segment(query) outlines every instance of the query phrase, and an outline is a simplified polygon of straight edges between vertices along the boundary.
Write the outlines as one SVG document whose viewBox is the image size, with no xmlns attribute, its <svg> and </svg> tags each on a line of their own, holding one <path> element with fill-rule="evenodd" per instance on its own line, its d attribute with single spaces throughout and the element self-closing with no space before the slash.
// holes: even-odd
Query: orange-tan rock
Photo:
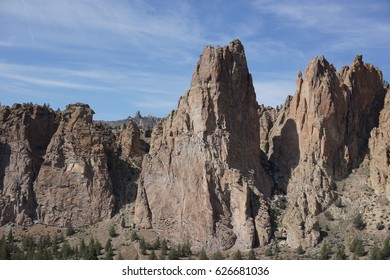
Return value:
<svg viewBox="0 0 390 280">
<path fill-rule="evenodd" d="M 58 125 L 57 116 L 55 112 L 49 108 L 30 104 L 16 104 L 12 107 L 0 106 L 0 226 L 9 222 L 14 222 L 24 225 L 31 225 L 36 218 L 35 213 L 36 202 L 34 198 L 33 185 L 34 181 L 38 174 L 48 145 L 52 136 L 56 130 Z"/>
<path fill-rule="evenodd" d="M 384 107 L 380 115 L 380 119 L 378 128 L 374 128 L 371 133 L 371 136 L 369 144 L 370 154 L 370 173 L 371 187 L 375 189 L 378 194 L 386 196 L 389 201 L 390 199 L 390 89 L 388 86 Z"/>
<path fill-rule="evenodd" d="M 306 69 L 303 77 L 301 73 L 298 74 L 296 93 L 280 112 L 273 128 L 270 133 L 272 138 L 270 145 L 269 158 L 272 164 L 277 170 L 275 178 L 276 187 L 287 193 L 289 198 L 289 205 L 284 220 L 284 224 L 287 231 L 287 240 L 289 244 L 296 247 L 300 245 L 313 246 L 318 242 L 320 235 L 319 228 L 315 216 L 325 209 L 334 199 L 335 195 L 333 191 L 335 187 L 334 181 L 344 178 L 350 174 L 351 170 L 359 165 L 367 154 L 367 147 L 370 132 L 378 123 L 379 114 L 382 107 L 385 92 L 382 83 L 382 74 L 378 69 L 371 65 L 363 63 L 361 55 L 357 57 L 350 67 L 345 67 L 338 73 L 335 68 L 322 57 L 313 59 Z"/>
<path fill-rule="evenodd" d="M 271 184 L 260 163 L 259 123 L 257 111 L 258 107 L 242 44 L 237 40 L 225 47 L 205 47 L 193 74 L 190 90 L 180 99 L 178 108 L 154 129 L 152 136 L 151 149 L 144 159 L 136 207 L 136 216 L 139 226 L 153 228 L 166 237 L 176 242 L 189 242 L 195 250 L 203 247 L 207 250 L 227 249 L 232 247 L 249 248 L 256 244 L 267 244 L 271 235 L 271 224 L 266 200 L 271 194 Z"/>
</svg>

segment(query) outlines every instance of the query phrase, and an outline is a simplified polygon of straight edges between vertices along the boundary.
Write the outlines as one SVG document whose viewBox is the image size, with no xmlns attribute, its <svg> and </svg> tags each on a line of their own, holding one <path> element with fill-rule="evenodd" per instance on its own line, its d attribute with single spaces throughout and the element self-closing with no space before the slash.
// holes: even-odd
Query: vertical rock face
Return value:
<svg viewBox="0 0 390 280">
<path fill-rule="evenodd" d="M 39 172 L 47 146 L 58 125 L 57 116 L 55 112 L 49 108 L 33 105 L 23 105 L 17 104 L 12 107 L 0 106 L 0 225 L 10 222 L 14 222 L 25 225 L 30 225 L 35 217 L 35 209 L 36 205 L 33 190 L 33 183 Z"/>
<path fill-rule="evenodd" d="M 114 195 L 116 199 L 116 210 L 119 210 L 120 207 L 135 200 L 137 188 L 137 181 L 141 170 L 142 160 L 145 153 L 143 144 L 140 137 L 141 132 L 133 120 L 129 119 L 121 128 L 118 132 L 114 133 L 115 139 L 115 143 L 111 143 L 108 153 L 109 162 L 108 163 L 108 170 L 112 180 Z"/>
<path fill-rule="evenodd" d="M 290 200 L 289 208 L 285 217 L 285 224 L 288 235 L 288 241 L 293 247 L 300 244 L 315 245 L 319 238 L 319 228 L 315 216 L 330 204 L 333 199 L 334 180 L 344 178 L 350 174 L 351 170 L 359 165 L 367 153 L 368 141 L 371 129 L 377 125 L 380 111 L 383 106 L 385 92 L 382 83 L 382 75 L 380 71 L 371 65 L 362 63 L 362 56 L 357 56 L 351 66 L 342 68 L 340 73 L 322 57 L 313 59 L 305 71 L 305 78 L 299 73 L 297 81 L 297 87 L 295 95 L 279 115 L 274 127 L 271 132 L 272 142 L 270 146 L 270 160 L 277 169 L 275 179 L 276 187 L 288 193 Z"/>
<path fill-rule="evenodd" d="M 277 118 L 279 110 L 276 109 L 271 107 L 266 107 L 262 105 L 260 105 L 258 110 L 260 129 L 260 149 L 266 154 L 268 154 L 269 150 L 270 138 L 270 132 Z"/>
<path fill-rule="evenodd" d="M 136 218 L 139 225 L 145 227 L 152 227 L 167 237 L 177 242 L 190 242 L 195 250 L 204 246 L 206 250 L 225 249 L 235 246 L 248 248 L 257 243 L 263 244 L 270 239 L 271 228 L 266 199 L 271 193 L 271 184 L 260 163 L 260 155 L 258 109 L 251 76 L 248 71 L 244 50 L 240 42 L 236 40 L 226 47 L 206 47 L 195 69 L 191 83 L 191 89 L 180 99 L 178 108 L 153 130 L 150 152 L 144 158 L 136 206 Z"/>
<path fill-rule="evenodd" d="M 69 222 L 76 226 L 84 226 L 93 222 L 111 218 L 112 214 L 125 204 L 135 201 L 136 184 L 140 171 L 144 150 L 138 127 L 130 120 L 118 130 L 107 129 L 101 124 L 92 122 L 93 112 L 88 105 L 80 104 L 69 105 L 64 112 L 55 112 L 49 108 L 35 105 L 23 105 L 17 104 L 12 107 L 0 106 L 0 225 L 10 222 L 26 225 L 31 225 L 35 219 L 48 225 L 64 226 Z"/>
<path fill-rule="evenodd" d="M 385 102 L 384 108 L 381 112 L 380 116 L 379 127 L 374 129 L 371 134 L 369 145 L 370 153 L 370 175 L 371 185 L 379 194 L 383 194 L 387 196 L 388 200 L 390 200 L 390 89 L 388 86 Z"/>
<path fill-rule="evenodd" d="M 64 226 L 70 221 L 74 226 L 82 226 L 88 223 L 110 218 L 114 209 L 114 203 L 113 190 L 110 175 L 108 171 L 108 158 L 106 154 L 105 134 L 92 124 L 92 118 L 93 112 L 88 105 L 76 104 L 68 106 L 66 110 L 62 112 L 60 124 L 47 149 L 44 162 L 34 185 L 34 189 L 38 206 L 37 211 L 38 219 L 47 225 Z"/>
</svg>

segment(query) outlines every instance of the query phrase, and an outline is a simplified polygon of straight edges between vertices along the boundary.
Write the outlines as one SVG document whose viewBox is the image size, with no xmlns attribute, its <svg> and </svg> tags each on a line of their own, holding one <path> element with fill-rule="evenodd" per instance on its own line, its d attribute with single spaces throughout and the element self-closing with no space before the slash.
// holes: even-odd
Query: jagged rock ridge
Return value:
<svg viewBox="0 0 390 280">
<path fill-rule="evenodd" d="M 70 223 L 74 226 L 80 227 L 109 218 L 123 205 L 135 200 L 136 185 L 144 152 L 138 127 L 130 120 L 118 130 L 114 132 L 92 121 L 93 112 L 88 105 L 75 104 L 68 106 L 64 112 L 55 112 L 49 108 L 35 105 L 15 105 L 11 108 L 1 106 L 1 137 L 0 141 L 1 167 L 0 177 L 1 203 L 0 224 L 15 222 L 19 224 L 31 225 L 34 220 L 45 224 L 63 227 Z"/>
<path fill-rule="evenodd" d="M 318 243 L 320 236 L 320 231 L 316 216 L 327 208 L 333 201 L 335 197 L 335 181 L 345 178 L 362 162 L 368 151 L 368 142 L 371 130 L 378 125 L 379 114 L 383 106 L 385 92 L 382 82 L 382 73 L 372 65 L 363 63 L 362 56 L 357 56 L 350 67 L 343 67 L 339 73 L 324 57 L 315 57 L 306 69 L 303 77 L 301 73 L 298 74 L 296 93 L 283 107 L 270 132 L 270 147 L 268 153 L 270 162 L 275 168 L 274 176 L 275 188 L 281 189 L 288 194 L 289 205 L 284 219 L 284 223 L 287 233 L 287 240 L 289 244 L 296 247 L 300 245 L 312 246 Z"/>
</svg>

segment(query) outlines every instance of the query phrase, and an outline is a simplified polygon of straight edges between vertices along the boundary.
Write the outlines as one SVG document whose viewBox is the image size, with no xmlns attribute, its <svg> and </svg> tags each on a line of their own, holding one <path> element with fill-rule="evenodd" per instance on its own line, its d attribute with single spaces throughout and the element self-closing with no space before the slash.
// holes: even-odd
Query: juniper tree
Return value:
<svg viewBox="0 0 390 280">
<path fill-rule="evenodd" d="M 199 260 L 209 260 L 209 259 L 204 249 L 202 248 L 203 249 L 199 252 L 198 257 Z"/>
<path fill-rule="evenodd" d="M 252 248 L 249 252 L 248 257 L 249 260 L 256 260 L 256 258 L 255 253 L 253 249 Z"/>
</svg>

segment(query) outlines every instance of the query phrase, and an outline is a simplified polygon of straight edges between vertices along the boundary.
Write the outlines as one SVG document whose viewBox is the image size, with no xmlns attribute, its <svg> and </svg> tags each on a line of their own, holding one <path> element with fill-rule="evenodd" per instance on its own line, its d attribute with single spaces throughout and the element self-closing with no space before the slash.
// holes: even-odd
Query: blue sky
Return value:
<svg viewBox="0 0 390 280">
<path fill-rule="evenodd" d="M 150 114 L 163 117 L 176 108 L 178 99 L 190 86 L 191 76 L 199 56 L 206 45 L 225 45 L 237 37 L 244 43 L 249 69 L 252 74 L 259 103 L 275 106 L 284 102 L 287 95 L 294 93 L 297 72 L 304 69 L 314 56 L 324 55 L 337 69 L 352 62 L 356 54 L 363 54 L 363 60 L 379 67 L 383 71 L 385 80 L 390 80 L 390 0 L 363 1 L 359 0 L 344 1 L 340 0 L 313 1 L 283 0 L 224 1 L 180 0 L 155 1 L 127 0 L 0 0 L 0 101 L 2 105 L 30 102 L 39 104 L 48 103 L 55 109 L 64 109 L 66 104 L 78 102 L 89 103 L 96 113 L 94 118 L 108 120 L 123 119 L 140 109 L 142 115 Z"/>
</svg>

